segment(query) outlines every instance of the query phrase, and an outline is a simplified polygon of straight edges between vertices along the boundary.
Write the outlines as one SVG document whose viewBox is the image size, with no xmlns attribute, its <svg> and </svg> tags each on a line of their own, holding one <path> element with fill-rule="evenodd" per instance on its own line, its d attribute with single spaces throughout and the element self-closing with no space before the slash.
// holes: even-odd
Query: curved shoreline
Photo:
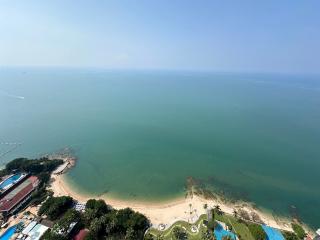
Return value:
<svg viewBox="0 0 320 240">
<path fill-rule="evenodd" d="M 66 179 L 64 174 L 59 175 L 52 175 L 52 182 L 50 188 L 54 193 L 55 196 L 69 195 L 78 201 L 84 203 L 91 198 L 102 199 L 106 201 L 106 203 L 117 209 L 129 207 L 143 214 L 149 218 L 153 227 L 158 228 L 159 224 L 165 224 L 166 228 L 170 227 L 175 221 L 182 220 L 188 222 L 193 223 L 197 220 L 199 216 L 206 213 L 205 205 L 206 203 L 209 209 L 219 205 L 222 211 L 228 214 L 233 214 L 234 210 L 242 209 L 249 212 L 253 212 L 258 214 L 263 222 L 269 226 L 283 230 L 292 231 L 290 220 L 283 217 L 273 215 L 264 211 L 254 209 L 249 203 L 242 202 L 234 203 L 227 203 L 219 199 L 205 199 L 199 196 L 194 195 L 183 198 L 183 197 L 159 203 L 133 200 L 123 200 L 114 198 L 104 195 L 100 195 L 86 194 L 76 191 Z"/>
</svg>

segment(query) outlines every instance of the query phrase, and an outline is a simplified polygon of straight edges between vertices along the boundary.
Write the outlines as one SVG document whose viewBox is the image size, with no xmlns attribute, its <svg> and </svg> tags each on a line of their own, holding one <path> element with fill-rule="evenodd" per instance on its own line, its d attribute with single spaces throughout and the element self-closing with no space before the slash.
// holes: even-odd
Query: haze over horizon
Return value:
<svg viewBox="0 0 320 240">
<path fill-rule="evenodd" d="M 3 34 L 0 39 L 0 66 L 51 66 L 74 67 L 89 67 L 119 69 L 178 69 L 216 71 L 228 72 L 232 71 L 253 72 L 306 73 L 316 74 L 320 73 L 319 49 L 320 35 L 320 15 L 318 14 L 320 2 L 315 0 L 307 1 L 266 1 L 262 2 L 248 1 L 227 2 L 221 1 L 204 1 L 200 3 L 192 1 L 139 1 L 139 5 L 129 1 L 79 1 L 75 2 L 53 1 L 6 1 L 1 1 L 0 14 L 0 29 Z"/>
<path fill-rule="evenodd" d="M 156 2 L 142 1 L 138 4 L 128 1 L 123 2 L 113 1 L 102 2 L 96 1 L 88 3 L 83 1 L 73 2 L 56 1 L 52 2 L 28 1 L 2 1 L 0 9 L 0 30 L 3 34 L 0 39 L 0 66 L 43 66 L 88 67 L 126 69 L 172 69 L 224 71 L 310 73 L 320 73 L 319 55 L 320 29 L 319 1 L 273 1 L 263 2 L 248 1 L 234 2 L 210 1 L 199 3 L 188 1 L 166 1 Z"/>
</svg>

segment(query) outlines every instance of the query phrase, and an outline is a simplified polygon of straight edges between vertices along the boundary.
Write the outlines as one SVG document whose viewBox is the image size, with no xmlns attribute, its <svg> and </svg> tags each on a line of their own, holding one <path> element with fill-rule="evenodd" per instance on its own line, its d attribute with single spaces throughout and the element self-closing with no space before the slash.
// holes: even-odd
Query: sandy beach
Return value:
<svg viewBox="0 0 320 240">
<path fill-rule="evenodd" d="M 254 212 L 258 214 L 263 222 L 268 225 L 276 228 L 291 231 L 291 228 L 288 219 L 277 218 L 272 215 L 252 208 L 249 204 L 245 203 L 232 204 L 219 200 L 208 200 L 195 195 L 184 198 L 172 200 L 172 202 L 166 203 L 149 203 L 133 201 L 123 201 L 118 199 L 114 199 L 104 195 L 102 196 L 87 195 L 74 191 L 65 179 L 64 174 L 60 175 L 52 175 L 52 182 L 50 188 L 54 193 L 55 196 L 69 195 L 80 202 L 85 203 L 89 198 L 104 199 L 108 204 L 117 209 L 129 207 L 143 214 L 149 218 L 154 228 L 158 228 L 159 224 L 163 224 L 167 227 L 171 226 L 175 221 L 182 220 L 192 223 L 196 221 L 200 215 L 207 213 L 203 205 L 207 204 L 208 209 L 219 205 L 222 211 L 228 214 L 233 214 L 234 210 L 242 209 L 250 212 Z"/>
</svg>

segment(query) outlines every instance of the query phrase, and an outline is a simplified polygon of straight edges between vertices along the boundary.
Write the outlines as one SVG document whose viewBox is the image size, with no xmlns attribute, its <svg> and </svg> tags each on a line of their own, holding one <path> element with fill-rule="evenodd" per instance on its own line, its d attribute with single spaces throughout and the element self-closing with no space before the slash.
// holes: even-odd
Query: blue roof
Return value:
<svg viewBox="0 0 320 240">
<path fill-rule="evenodd" d="M 266 233 L 267 235 L 267 240 L 285 240 L 285 239 L 280 231 L 271 227 L 265 226 L 267 225 L 262 225 L 262 227 Z"/>
</svg>

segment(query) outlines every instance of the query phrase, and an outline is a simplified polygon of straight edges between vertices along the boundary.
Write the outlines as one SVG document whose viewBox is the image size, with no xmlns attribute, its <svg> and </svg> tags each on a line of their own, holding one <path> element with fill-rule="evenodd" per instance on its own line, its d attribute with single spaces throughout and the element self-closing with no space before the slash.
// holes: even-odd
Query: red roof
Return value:
<svg viewBox="0 0 320 240">
<path fill-rule="evenodd" d="M 33 184 L 37 178 L 35 177 L 31 177 L 26 180 L 26 181 L 30 180 L 30 183 L 28 184 L 11 197 L 9 199 L 8 194 L 9 196 L 11 192 L 14 192 L 14 190 L 8 193 L 5 197 L 0 200 L 0 211 L 5 212 L 9 211 L 14 207 L 20 202 L 34 190 L 34 186 Z"/>
<path fill-rule="evenodd" d="M 83 229 L 79 231 L 78 234 L 73 237 L 73 240 L 83 240 L 86 236 L 88 233 L 88 231 L 84 229 Z"/>
</svg>

